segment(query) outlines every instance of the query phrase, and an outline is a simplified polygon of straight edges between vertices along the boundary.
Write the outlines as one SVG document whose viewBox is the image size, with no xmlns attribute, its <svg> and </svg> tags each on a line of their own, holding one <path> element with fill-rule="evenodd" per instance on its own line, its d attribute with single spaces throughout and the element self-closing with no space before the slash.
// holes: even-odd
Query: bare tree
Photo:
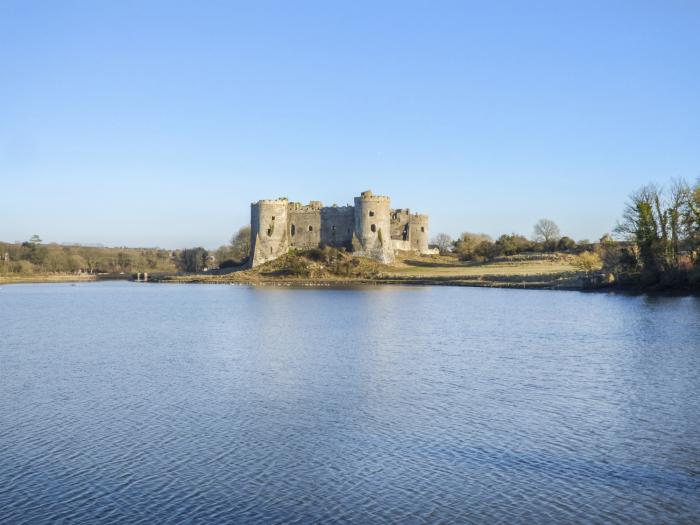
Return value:
<svg viewBox="0 0 700 525">
<path fill-rule="evenodd" d="M 250 226 L 242 226 L 232 238 L 231 241 L 232 257 L 239 261 L 247 260 L 250 254 L 251 236 L 251 230 Z"/>
<path fill-rule="evenodd" d="M 432 239 L 431 244 L 436 245 L 442 255 L 449 252 L 452 246 L 453 242 L 451 236 L 445 233 L 439 233 Z"/>
<path fill-rule="evenodd" d="M 549 244 L 557 242 L 561 236 L 559 228 L 554 221 L 542 218 L 534 225 L 534 238 L 537 242 L 541 242 L 545 244 Z"/>
</svg>

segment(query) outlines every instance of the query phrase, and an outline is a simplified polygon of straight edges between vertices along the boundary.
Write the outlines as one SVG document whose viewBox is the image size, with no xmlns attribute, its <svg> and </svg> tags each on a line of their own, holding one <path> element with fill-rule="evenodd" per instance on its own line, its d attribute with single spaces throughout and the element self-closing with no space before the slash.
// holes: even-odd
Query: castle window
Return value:
<svg viewBox="0 0 700 525">
<path fill-rule="evenodd" d="M 295 236 L 296 228 L 294 224 L 292 224 L 291 227 L 291 236 Z"/>
<path fill-rule="evenodd" d="M 273 222 L 275 220 L 275 216 L 272 216 L 271 219 Z"/>
<path fill-rule="evenodd" d="M 267 230 L 267 235 L 270 236 L 272 235 L 272 227 L 269 227 Z"/>
<path fill-rule="evenodd" d="M 425 232 L 425 229 L 422 225 L 421 230 L 421 232 Z"/>
<path fill-rule="evenodd" d="M 336 226 L 334 225 L 332 225 L 331 228 L 332 233 L 335 234 L 336 230 Z"/>
<path fill-rule="evenodd" d="M 376 232 L 376 225 L 374 224 L 372 224 L 370 229 L 371 229 L 372 232 Z"/>
<path fill-rule="evenodd" d="M 374 211 L 369 211 L 369 216 L 372 217 L 375 215 Z"/>
<path fill-rule="evenodd" d="M 310 233 L 312 230 L 313 232 L 313 226 L 309 225 L 308 229 Z"/>
</svg>

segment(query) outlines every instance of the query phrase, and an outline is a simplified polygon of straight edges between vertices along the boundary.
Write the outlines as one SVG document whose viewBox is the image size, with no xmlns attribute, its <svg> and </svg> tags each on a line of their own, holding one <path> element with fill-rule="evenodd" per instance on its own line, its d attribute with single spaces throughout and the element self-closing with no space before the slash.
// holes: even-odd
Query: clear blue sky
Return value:
<svg viewBox="0 0 700 525">
<path fill-rule="evenodd" d="M 683 177 L 693 182 L 700 174 L 700 1 L 688 1 L 412 2 L 348 1 L 290 2 L 176 1 L 52 2 L 0 1 L 0 240 L 15 241 L 39 233 L 44 240 L 161 247 L 218 246 L 249 219 L 249 202 L 278 196 L 343 204 L 365 188 L 391 196 L 393 205 L 431 214 L 431 232 L 531 233 L 533 223 L 543 216 L 557 221 L 563 232 L 577 239 L 596 238 L 613 227 L 630 192 L 644 183 Z"/>
</svg>

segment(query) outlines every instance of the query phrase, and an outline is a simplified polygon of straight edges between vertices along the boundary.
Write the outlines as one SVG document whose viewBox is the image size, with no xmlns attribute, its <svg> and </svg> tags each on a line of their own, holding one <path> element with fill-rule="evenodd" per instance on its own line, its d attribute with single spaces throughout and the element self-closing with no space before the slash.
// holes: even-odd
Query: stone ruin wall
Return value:
<svg viewBox="0 0 700 525">
<path fill-rule="evenodd" d="M 385 263 L 393 262 L 395 250 L 407 251 L 414 250 L 428 254 L 428 215 L 411 215 L 409 209 L 391 209 L 389 197 L 374 195 L 368 190 L 354 199 L 355 206 L 338 206 L 324 207 L 320 201 L 312 201 L 307 205 L 289 201 L 285 198 L 259 201 L 251 205 L 251 266 L 257 266 L 287 253 L 290 248 L 310 249 L 326 245 L 351 250 L 357 254 L 366 256 Z"/>
<path fill-rule="evenodd" d="M 289 249 L 289 240 L 287 228 L 288 201 L 284 198 L 272 200 L 262 200 L 251 205 L 251 265 L 256 266 L 277 258 L 287 253 Z"/>
</svg>

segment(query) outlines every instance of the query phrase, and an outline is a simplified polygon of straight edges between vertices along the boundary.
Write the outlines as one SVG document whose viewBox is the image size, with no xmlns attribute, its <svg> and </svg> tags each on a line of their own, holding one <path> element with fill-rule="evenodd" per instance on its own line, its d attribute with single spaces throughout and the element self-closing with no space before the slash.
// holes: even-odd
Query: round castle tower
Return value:
<svg viewBox="0 0 700 525">
<path fill-rule="evenodd" d="M 412 214 L 409 219 L 409 232 L 410 246 L 411 250 L 415 250 L 421 253 L 427 253 L 429 249 L 429 227 L 428 215 L 420 214 Z"/>
<path fill-rule="evenodd" d="M 368 256 L 385 263 L 390 263 L 394 261 L 394 253 L 391 238 L 390 211 L 390 197 L 374 195 L 369 190 L 361 193 L 360 197 L 354 197 L 354 232 L 353 247 L 358 254 Z"/>
<path fill-rule="evenodd" d="M 289 248 L 288 224 L 288 200 L 284 198 L 270 200 L 262 200 L 251 204 L 251 230 L 250 265 L 253 267 L 257 266 L 286 254 Z"/>
</svg>

